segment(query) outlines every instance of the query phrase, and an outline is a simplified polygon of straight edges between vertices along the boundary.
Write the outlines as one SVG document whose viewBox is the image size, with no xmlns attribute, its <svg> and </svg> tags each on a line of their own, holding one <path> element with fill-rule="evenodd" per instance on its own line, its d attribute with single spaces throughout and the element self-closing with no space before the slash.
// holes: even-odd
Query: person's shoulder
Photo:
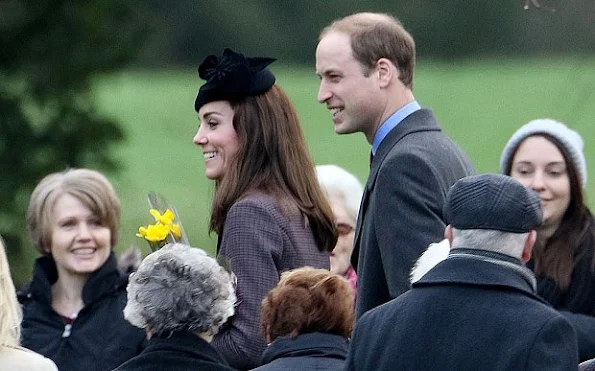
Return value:
<svg viewBox="0 0 595 371">
<path fill-rule="evenodd" d="M 12 346 L 8 347 L 4 347 L 0 351 L 0 363 L 4 369 L 17 371 L 21 370 L 34 371 L 56 371 L 58 370 L 53 361 L 35 352 L 23 347 L 17 346 Z"/>
<path fill-rule="evenodd" d="M 410 291 L 407 291 L 398 297 L 371 309 L 363 314 L 361 318 L 359 319 L 356 327 L 376 326 L 380 323 L 386 320 L 390 320 L 393 316 L 393 313 L 398 312 L 398 311 L 402 304 L 403 298 Z"/>
<path fill-rule="evenodd" d="M 228 216 L 230 215 L 255 214 L 268 214 L 275 218 L 275 219 L 284 216 L 292 215 L 296 212 L 295 207 L 288 199 L 280 197 L 260 191 L 254 191 L 243 197 L 231 206 Z"/>
<path fill-rule="evenodd" d="M 274 197 L 267 193 L 260 191 L 254 191 L 247 194 L 232 205 L 232 209 L 234 207 L 250 205 L 257 207 L 275 206 L 277 203 Z"/>
</svg>

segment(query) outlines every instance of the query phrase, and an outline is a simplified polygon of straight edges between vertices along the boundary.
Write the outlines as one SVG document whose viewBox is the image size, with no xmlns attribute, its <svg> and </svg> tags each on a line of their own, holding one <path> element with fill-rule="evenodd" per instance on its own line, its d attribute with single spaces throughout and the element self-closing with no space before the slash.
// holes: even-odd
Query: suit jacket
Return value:
<svg viewBox="0 0 595 371">
<path fill-rule="evenodd" d="M 28 349 L 19 347 L 4 346 L 0 348 L 0 371 L 58 371 L 56 365 L 49 359 Z"/>
<path fill-rule="evenodd" d="M 262 299 L 278 283 L 281 273 L 288 270 L 305 266 L 329 269 L 330 264 L 328 252 L 319 250 L 311 230 L 307 225 L 305 218 L 296 207 L 288 204 L 282 205 L 283 200 L 277 200 L 273 196 L 262 193 L 254 193 L 239 201 L 231 207 L 226 218 L 219 253 L 219 259 L 227 261 L 237 278 L 236 294 L 238 301 L 235 314 L 216 334 L 212 344 L 223 356 L 232 367 L 240 369 L 250 369 L 259 365 L 262 353 L 266 347 L 266 342 L 260 326 L 260 308 Z"/>
<path fill-rule="evenodd" d="M 194 371 L 198 370 L 221 371 L 229 371 L 233 370 L 209 344 L 199 336 L 185 332 L 178 332 L 171 334 L 166 334 L 162 336 L 153 336 L 149 341 L 149 345 L 144 349 L 142 353 L 126 362 L 113 371 Z"/>
<path fill-rule="evenodd" d="M 347 370 L 549 370 L 577 370 L 578 354 L 576 336 L 571 325 L 555 310 L 534 293 L 534 277 L 530 271 L 517 263 L 516 269 L 508 262 L 504 263 L 484 257 L 455 256 L 452 252 L 448 259 L 441 262 L 413 285 L 411 290 L 391 301 L 366 313 L 359 321 L 353 336 L 347 363 Z"/>
<path fill-rule="evenodd" d="M 409 273 L 414 263 L 430 243 L 442 240 L 446 224 L 443 219 L 442 210 L 447 191 L 459 179 L 474 173 L 473 166 L 464 152 L 447 136 L 442 132 L 433 113 L 425 108 L 411 114 L 390 132 L 380 145 L 374 157 L 362 200 L 356 229 L 355 246 L 351 261 L 358 274 L 358 298 L 356 304 L 356 318 L 360 317 L 364 312 L 392 299 L 409 289 Z"/>
</svg>

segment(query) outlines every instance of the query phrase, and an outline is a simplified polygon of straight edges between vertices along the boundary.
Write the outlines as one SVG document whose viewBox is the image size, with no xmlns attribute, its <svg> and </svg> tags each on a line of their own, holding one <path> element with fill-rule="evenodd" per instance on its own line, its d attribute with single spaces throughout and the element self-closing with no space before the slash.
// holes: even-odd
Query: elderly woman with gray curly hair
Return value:
<svg viewBox="0 0 595 371">
<path fill-rule="evenodd" d="M 128 371 L 141 370 L 145 371 L 190 370 L 233 370 L 209 343 L 221 325 L 233 314 L 236 300 L 232 275 L 223 268 L 202 250 L 181 244 L 169 244 L 145 258 L 137 271 L 131 275 L 128 287 L 128 302 L 124 310 L 124 317 L 133 325 L 143 329 L 147 332 L 148 345 L 142 353 L 121 365 L 114 371 Z"/>
</svg>

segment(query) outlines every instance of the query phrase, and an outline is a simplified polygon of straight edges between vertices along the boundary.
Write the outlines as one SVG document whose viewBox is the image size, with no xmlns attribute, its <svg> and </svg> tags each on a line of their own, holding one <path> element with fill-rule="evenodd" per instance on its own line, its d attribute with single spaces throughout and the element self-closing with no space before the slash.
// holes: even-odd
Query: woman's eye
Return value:
<svg viewBox="0 0 595 371">
<path fill-rule="evenodd" d="M 517 170 L 516 168 L 516 173 L 520 175 L 529 175 L 531 173 L 530 169 L 524 168 L 518 168 Z"/>
<path fill-rule="evenodd" d="M 213 129 L 219 124 L 215 121 L 211 121 L 207 122 L 207 124 L 211 130 L 212 129 Z"/>
<path fill-rule="evenodd" d="M 64 221 L 59 224 L 62 227 L 66 228 L 75 226 L 77 224 L 74 221 L 70 220 L 66 221 Z"/>
<path fill-rule="evenodd" d="M 102 223 L 100 219 L 92 219 L 91 221 L 90 219 L 88 223 L 93 226 L 102 226 Z"/>
</svg>

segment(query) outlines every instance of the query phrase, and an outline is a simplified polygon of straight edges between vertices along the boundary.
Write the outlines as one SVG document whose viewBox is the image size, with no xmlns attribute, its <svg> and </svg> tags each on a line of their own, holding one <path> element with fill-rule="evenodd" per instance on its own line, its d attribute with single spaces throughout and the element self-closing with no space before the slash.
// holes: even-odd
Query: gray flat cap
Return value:
<svg viewBox="0 0 595 371">
<path fill-rule="evenodd" d="M 447 222 L 457 229 L 481 229 L 496 230 L 514 233 L 525 233 L 536 229 L 542 222 L 542 213 L 540 199 L 536 192 L 526 188 L 511 177 L 498 174 L 481 174 L 460 179 L 449 190 L 443 212 Z"/>
</svg>

